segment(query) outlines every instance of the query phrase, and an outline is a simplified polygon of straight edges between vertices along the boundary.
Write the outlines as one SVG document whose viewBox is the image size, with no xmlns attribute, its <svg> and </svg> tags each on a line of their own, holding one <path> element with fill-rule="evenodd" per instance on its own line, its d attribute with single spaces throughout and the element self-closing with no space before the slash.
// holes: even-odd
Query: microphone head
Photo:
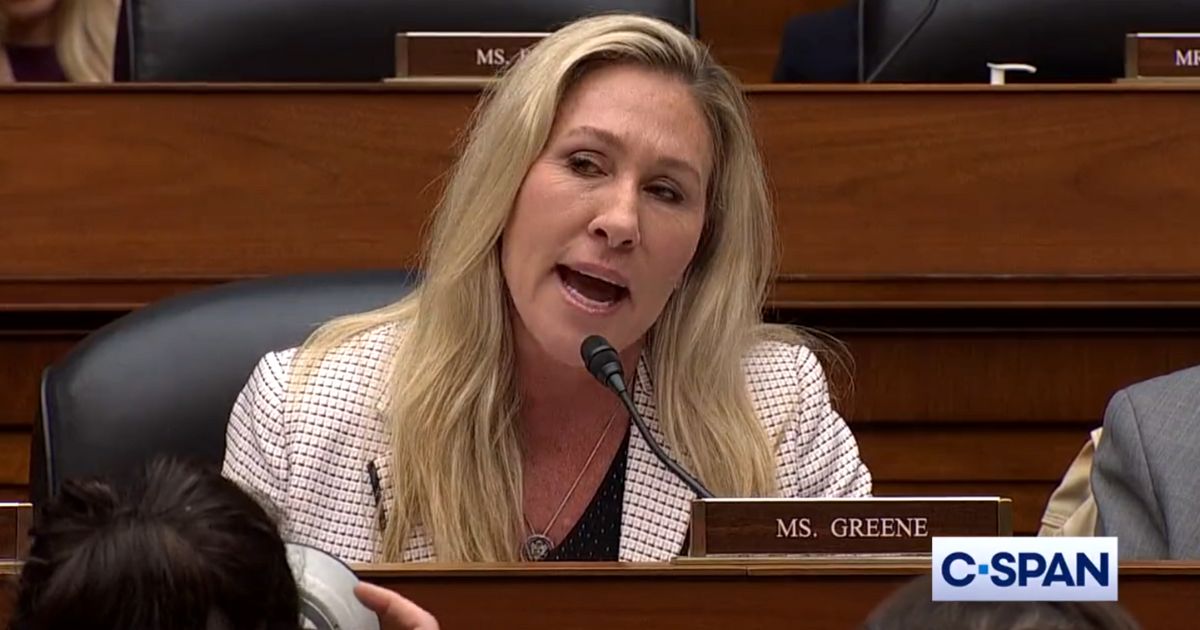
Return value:
<svg viewBox="0 0 1200 630">
<path fill-rule="evenodd" d="M 318 630 L 335 630 L 341 628 L 352 628 L 364 630 L 380 630 L 379 620 L 376 614 L 359 602 L 352 590 L 359 580 L 352 570 L 339 559 L 326 552 L 302 544 L 288 543 L 286 547 L 288 563 L 296 579 L 300 597 L 302 627 Z"/>
<path fill-rule="evenodd" d="M 623 371 L 618 353 L 604 337 L 597 335 L 590 335 L 582 342 L 580 350 L 583 362 L 588 371 L 604 385 L 611 387 L 610 378 L 615 374 L 621 377 L 623 382 Z"/>
</svg>

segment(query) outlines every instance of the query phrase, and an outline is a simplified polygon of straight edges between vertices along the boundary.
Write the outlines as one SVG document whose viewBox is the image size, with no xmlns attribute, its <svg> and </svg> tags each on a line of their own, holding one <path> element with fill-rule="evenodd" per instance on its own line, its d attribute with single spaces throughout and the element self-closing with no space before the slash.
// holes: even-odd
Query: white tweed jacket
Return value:
<svg viewBox="0 0 1200 630">
<path fill-rule="evenodd" d="M 224 474 L 255 494 L 273 503 L 281 518 L 284 537 L 289 541 L 315 546 L 352 563 L 377 561 L 381 551 L 380 510 L 384 519 L 392 499 L 389 450 L 382 412 L 390 359 L 398 344 L 396 326 L 383 326 L 343 345 L 324 359 L 301 393 L 285 398 L 294 349 L 270 354 L 261 359 L 235 404 L 228 427 Z M 871 476 L 859 457 L 856 441 L 841 417 L 832 409 L 823 370 L 808 348 L 765 342 L 754 349 L 744 361 L 747 386 L 762 424 L 778 446 L 777 473 L 782 496 L 837 497 L 868 496 L 871 492 Z M 668 561 L 682 550 L 689 525 L 691 492 L 658 461 L 635 429 L 629 437 L 619 553 L 620 561 Z M 647 425 L 668 453 L 674 453 L 659 433 L 652 385 L 645 360 L 639 363 L 634 400 Z M 433 542 L 418 528 L 406 546 L 404 561 L 434 560 Z M 369 461 L 377 467 L 383 500 L 378 508 L 368 472 Z"/>
</svg>

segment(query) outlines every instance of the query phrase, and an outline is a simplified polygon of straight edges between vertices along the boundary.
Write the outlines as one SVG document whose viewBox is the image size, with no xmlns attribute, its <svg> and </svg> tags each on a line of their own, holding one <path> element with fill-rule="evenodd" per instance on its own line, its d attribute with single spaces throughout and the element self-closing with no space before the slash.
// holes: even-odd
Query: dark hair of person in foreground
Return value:
<svg viewBox="0 0 1200 630">
<path fill-rule="evenodd" d="M 964 602 L 932 601 L 932 581 L 928 574 L 912 581 L 900 589 L 879 605 L 864 624 L 861 630 L 1139 630 L 1139 626 L 1126 611 L 1114 602 Z"/>
<path fill-rule="evenodd" d="M 116 485 L 98 481 L 66 481 L 57 497 L 44 506 L 34 530 L 31 552 L 20 577 L 19 595 L 10 630 L 141 629 L 174 630 L 297 630 L 299 626 L 299 595 L 275 521 L 257 501 L 214 471 L 174 461 L 158 460 L 130 483 Z"/>
</svg>

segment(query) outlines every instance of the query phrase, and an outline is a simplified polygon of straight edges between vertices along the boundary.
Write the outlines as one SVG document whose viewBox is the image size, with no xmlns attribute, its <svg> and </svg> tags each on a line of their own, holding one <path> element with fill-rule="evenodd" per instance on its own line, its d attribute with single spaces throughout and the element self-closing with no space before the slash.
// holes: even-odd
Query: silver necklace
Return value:
<svg viewBox="0 0 1200 630">
<path fill-rule="evenodd" d="M 529 532 L 521 547 L 521 556 L 528 561 L 540 561 L 549 556 L 555 545 L 548 533 L 554 526 L 569 500 L 573 495 L 584 475 L 588 471 L 617 416 L 617 411 L 613 411 L 604 429 L 579 473 L 545 528 L 539 533 L 530 522 L 527 515 L 522 511 L 524 520 Z"/>
</svg>

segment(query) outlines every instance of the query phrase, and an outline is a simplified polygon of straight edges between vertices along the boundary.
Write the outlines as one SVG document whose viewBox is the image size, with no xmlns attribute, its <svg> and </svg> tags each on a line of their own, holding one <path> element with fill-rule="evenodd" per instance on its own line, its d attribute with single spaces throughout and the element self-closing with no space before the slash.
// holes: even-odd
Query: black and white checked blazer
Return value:
<svg viewBox="0 0 1200 630">
<path fill-rule="evenodd" d="M 390 464 L 383 415 L 388 358 L 396 350 L 397 328 L 391 325 L 375 329 L 341 346 L 325 358 L 302 393 L 284 401 L 294 349 L 270 354 L 261 359 L 235 404 L 228 427 L 224 474 L 278 508 L 285 540 L 315 546 L 351 562 L 377 561 L 381 547 L 380 521 L 368 472 L 368 461 L 376 465 L 382 485 L 384 518 L 391 501 Z M 859 457 L 856 441 L 842 418 L 832 409 L 823 370 L 809 349 L 780 343 L 762 343 L 745 358 L 745 375 L 754 405 L 768 435 L 778 440 L 777 473 L 782 495 L 801 497 L 853 497 L 871 494 L 871 475 Z M 677 555 L 684 545 L 690 514 L 691 491 L 657 460 L 636 430 L 630 435 L 619 556 L 622 561 L 666 561 Z M 661 442 L 647 362 L 641 361 L 633 400 L 652 431 Z M 406 547 L 404 561 L 434 560 L 433 545 L 418 527 Z"/>
</svg>

